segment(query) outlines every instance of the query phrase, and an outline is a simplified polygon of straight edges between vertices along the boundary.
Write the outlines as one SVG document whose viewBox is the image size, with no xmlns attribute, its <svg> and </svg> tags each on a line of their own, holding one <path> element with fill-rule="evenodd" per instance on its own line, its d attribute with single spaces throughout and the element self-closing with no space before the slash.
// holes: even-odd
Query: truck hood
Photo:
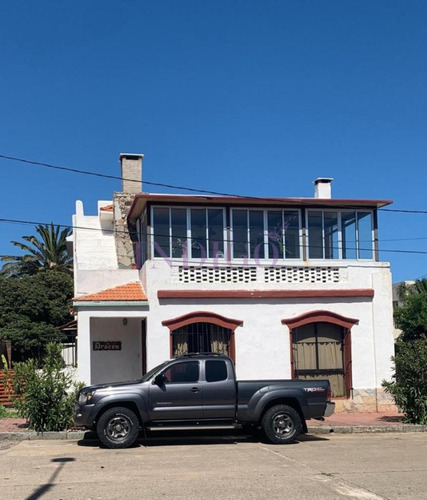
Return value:
<svg viewBox="0 0 427 500">
<path fill-rule="evenodd" d="M 81 392 L 92 392 L 101 390 L 106 389 L 119 389 L 123 387 L 128 387 L 134 385 L 140 384 L 142 383 L 138 380 L 133 380 L 135 381 L 127 381 L 110 383 L 106 383 L 88 386 L 84 387 Z"/>
</svg>

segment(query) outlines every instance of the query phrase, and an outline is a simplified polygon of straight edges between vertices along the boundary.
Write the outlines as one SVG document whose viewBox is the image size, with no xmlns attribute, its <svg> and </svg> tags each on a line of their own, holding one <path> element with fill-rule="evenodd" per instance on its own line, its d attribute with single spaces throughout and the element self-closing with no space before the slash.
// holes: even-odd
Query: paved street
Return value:
<svg viewBox="0 0 427 500">
<path fill-rule="evenodd" d="M 96 442 L 74 441 L 25 441 L 0 452 L 0 499 L 134 499 L 138 498 L 211 499 L 262 499 L 266 498 L 313 499 L 414 499 L 427 498 L 427 433 L 388 433 L 375 434 L 307 436 L 298 443 L 286 446 L 274 446 L 240 437 L 214 437 L 206 439 L 191 436 L 173 440 L 159 439 L 141 442 L 139 446 L 126 450 L 110 450 L 98 448 Z"/>
</svg>

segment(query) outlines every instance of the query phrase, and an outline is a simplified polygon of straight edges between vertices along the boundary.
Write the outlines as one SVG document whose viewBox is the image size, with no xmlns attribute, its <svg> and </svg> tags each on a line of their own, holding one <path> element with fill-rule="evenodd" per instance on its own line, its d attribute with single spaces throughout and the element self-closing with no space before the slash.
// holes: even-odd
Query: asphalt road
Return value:
<svg viewBox="0 0 427 500">
<path fill-rule="evenodd" d="M 283 446 L 274 446 L 241 436 L 216 436 L 206 439 L 188 436 L 173 440 L 159 438 L 142 442 L 136 447 L 125 450 L 102 449 L 94 441 L 24 441 L 0 452 L 0 499 L 7 499 L 144 499 L 290 499 L 427 499 L 427 433 L 388 433 L 384 434 L 349 434 L 303 437 L 299 443 Z"/>
</svg>

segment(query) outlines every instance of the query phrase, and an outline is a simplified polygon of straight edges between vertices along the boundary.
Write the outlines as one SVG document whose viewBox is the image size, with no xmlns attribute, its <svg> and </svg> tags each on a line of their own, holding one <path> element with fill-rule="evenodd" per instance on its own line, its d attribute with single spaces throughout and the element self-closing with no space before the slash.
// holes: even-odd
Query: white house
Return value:
<svg viewBox="0 0 427 500">
<path fill-rule="evenodd" d="M 113 200 L 98 202 L 98 214 L 91 216 L 84 215 L 82 203 L 78 200 L 73 221 L 73 244 L 75 275 L 74 309 L 78 318 L 78 373 L 81 380 L 91 383 L 136 379 L 163 360 L 187 352 L 223 352 L 234 358 L 238 379 L 311 378 L 330 378 L 338 411 L 389 411 L 394 404 L 381 388 L 382 379 L 390 379 L 393 350 L 392 291 L 390 265 L 379 261 L 377 210 L 391 202 L 387 200 L 335 199 L 331 197 L 331 178 L 316 179 L 314 198 L 269 198 L 191 195 L 151 194 L 142 191 L 142 155 L 122 154 L 120 158 L 124 191 L 113 194 Z"/>
</svg>

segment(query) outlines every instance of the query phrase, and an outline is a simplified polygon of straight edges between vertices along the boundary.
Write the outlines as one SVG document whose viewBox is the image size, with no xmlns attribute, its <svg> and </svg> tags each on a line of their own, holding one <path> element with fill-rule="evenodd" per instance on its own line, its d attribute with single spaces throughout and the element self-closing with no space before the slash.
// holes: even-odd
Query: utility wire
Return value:
<svg viewBox="0 0 427 500">
<path fill-rule="evenodd" d="M 209 190 L 199 189 L 189 187 L 163 183 L 150 182 L 145 180 L 141 181 L 133 179 L 129 179 L 118 176 L 94 172 L 86 170 L 67 167 L 41 162 L 5 155 L 0 154 L 0 158 L 32 165 L 63 171 L 98 177 L 131 182 L 142 182 L 147 185 L 169 188 L 198 193 L 221 196 L 233 197 L 260 200 L 267 199 L 271 201 L 276 198 L 270 198 L 250 196 L 213 191 Z M 422 214 L 427 214 L 427 210 L 408 210 L 394 209 L 380 208 L 377 210 L 388 212 Z"/>
<path fill-rule="evenodd" d="M 56 226 L 62 228 L 66 228 L 74 230 L 77 229 L 93 231 L 101 231 L 104 233 L 108 233 L 112 234 L 116 233 L 116 229 L 107 229 L 79 226 L 75 226 L 67 224 L 53 224 Z M 4 218 L 0 218 L 0 222 L 35 226 L 36 225 L 49 225 L 50 223 L 35 221 L 30 221 Z M 158 238 L 164 238 L 181 239 L 184 241 L 193 240 L 197 240 L 197 238 L 190 238 L 186 235 L 172 235 L 164 233 L 153 232 L 149 235 Z M 249 242 L 246 240 L 221 239 L 221 240 L 211 238 L 209 241 L 216 241 L 231 244 L 235 244 L 237 243 L 251 245 L 262 245 L 266 242 Z M 393 253 L 416 254 L 427 255 L 427 251 L 411 250 L 400 250 L 384 249 L 380 248 L 379 252 Z M 372 248 L 359 248 L 358 251 L 372 251 Z M 323 246 L 310 245 L 310 248 L 323 248 Z M 347 247 L 346 250 L 357 250 L 355 247 Z M 273 244 L 275 240 L 270 240 L 267 244 Z M 340 248 L 331 246 L 331 249 L 337 250 Z"/>
</svg>

